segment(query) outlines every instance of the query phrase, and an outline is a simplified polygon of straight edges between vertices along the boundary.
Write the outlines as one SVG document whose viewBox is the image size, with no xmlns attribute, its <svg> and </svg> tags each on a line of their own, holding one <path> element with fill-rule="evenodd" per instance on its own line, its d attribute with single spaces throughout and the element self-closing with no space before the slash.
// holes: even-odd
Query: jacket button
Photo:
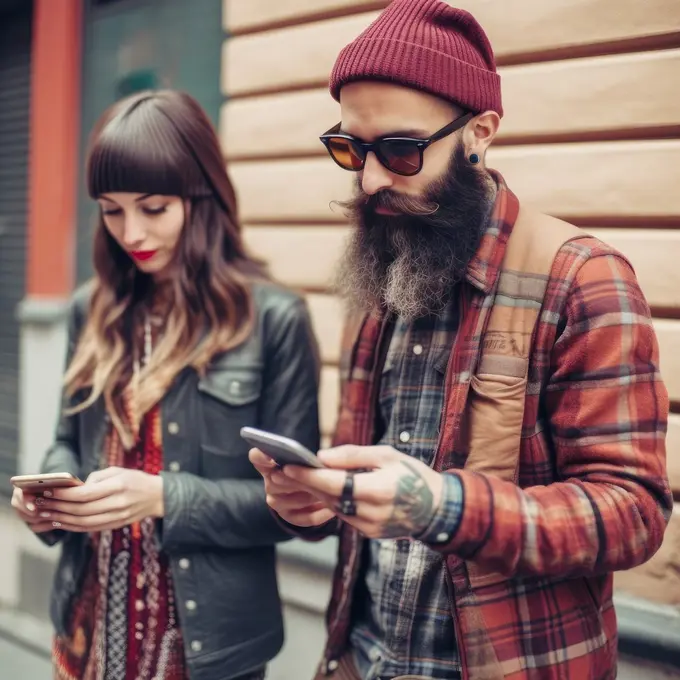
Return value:
<svg viewBox="0 0 680 680">
<path fill-rule="evenodd" d="M 200 652 L 202 649 L 202 644 L 199 640 L 196 640 L 192 641 L 190 646 L 191 646 L 192 651 L 196 652 Z"/>
<path fill-rule="evenodd" d="M 180 465 L 177 461 L 173 461 L 171 462 L 170 462 L 168 467 L 170 471 L 175 472 L 181 471 L 180 470 Z"/>
<path fill-rule="evenodd" d="M 177 435 L 179 432 L 179 425 L 175 422 L 170 422 L 168 425 L 168 432 L 172 435 Z"/>
<path fill-rule="evenodd" d="M 184 570 L 188 570 L 190 566 L 190 562 L 188 558 L 181 558 L 179 561 L 179 565 L 180 569 Z"/>
<path fill-rule="evenodd" d="M 186 605 L 187 610 L 192 611 L 196 610 L 197 606 L 196 602 L 192 600 L 187 600 Z"/>
<path fill-rule="evenodd" d="M 235 395 L 236 395 L 240 394 L 241 390 L 241 385 L 239 381 L 232 381 L 230 384 L 230 392 Z"/>
</svg>

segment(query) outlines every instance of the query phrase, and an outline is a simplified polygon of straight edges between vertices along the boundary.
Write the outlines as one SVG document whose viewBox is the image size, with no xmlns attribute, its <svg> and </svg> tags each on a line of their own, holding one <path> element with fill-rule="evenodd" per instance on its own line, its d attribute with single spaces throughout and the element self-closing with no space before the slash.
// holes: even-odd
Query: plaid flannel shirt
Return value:
<svg viewBox="0 0 680 680">
<path fill-rule="evenodd" d="M 445 557 L 425 545 L 428 539 L 436 540 L 442 525 L 450 527 L 452 509 L 460 515 L 462 492 L 459 484 L 457 495 L 449 494 L 419 541 L 404 539 L 369 540 L 365 547 L 362 579 L 365 589 L 359 594 L 351 635 L 351 642 L 359 672 L 364 680 L 411 675 L 444 680 L 459 678 L 460 662 L 456 646 L 451 644 L 455 637 L 449 599 Z M 431 466 L 434 460 L 443 400 L 443 383 L 452 340 L 458 325 L 458 306 L 454 299 L 439 315 L 417 319 L 412 324 L 397 318 L 380 382 L 379 413 L 380 445 L 390 446 Z"/>
<path fill-rule="evenodd" d="M 479 353 L 484 319 L 491 307 L 506 245 L 519 211 L 519 203 L 498 173 L 494 173 L 499 188 L 491 223 L 469 268 L 460 296 L 461 319 L 448 362 L 440 436 L 433 466 L 463 485 L 463 516 L 431 546 L 446 556 L 458 647 L 464 680 L 609 680 L 616 676 L 617 630 L 612 598 L 613 571 L 637 567 L 658 550 L 673 506 L 665 465 L 668 396 L 658 370 L 658 346 L 649 309 L 629 262 L 611 247 L 588 235 L 563 245 L 553 264 L 530 357 L 517 483 L 464 469 L 466 455 L 460 432 L 470 383 Z M 357 335 L 346 333 L 345 378 L 334 444 L 373 445 L 377 387 L 385 350 L 385 322 L 373 316 L 361 320 Z M 363 538 L 349 526 L 334 520 L 321 527 L 296 533 L 312 541 L 334 532 L 340 533 L 339 556 L 327 618 L 329 636 L 322 666 L 330 674 L 347 647 L 353 594 L 359 570 Z M 473 583 L 469 566 L 496 572 L 496 577 Z"/>
</svg>

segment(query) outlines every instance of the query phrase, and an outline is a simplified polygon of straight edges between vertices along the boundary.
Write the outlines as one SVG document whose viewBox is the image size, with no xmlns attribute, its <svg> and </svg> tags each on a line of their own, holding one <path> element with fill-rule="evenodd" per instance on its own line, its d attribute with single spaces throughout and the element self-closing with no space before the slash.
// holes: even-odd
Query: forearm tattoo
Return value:
<svg viewBox="0 0 680 680">
<path fill-rule="evenodd" d="M 410 537 L 423 531 L 431 521 L 434 512 L 433 503 L 433 495 L 427 483 L 418 471 L 407 462 L 401 461 L 406 470 L 399 479 L 392 512 L 390 517 L 384 525 L 383 537 L 390 538 Z"/>
</svg>

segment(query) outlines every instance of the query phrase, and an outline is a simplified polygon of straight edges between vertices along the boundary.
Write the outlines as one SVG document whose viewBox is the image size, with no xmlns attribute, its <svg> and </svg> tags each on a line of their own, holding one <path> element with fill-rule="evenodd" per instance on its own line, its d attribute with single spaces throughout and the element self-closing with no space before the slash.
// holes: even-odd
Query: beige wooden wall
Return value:
<svg viewBox="0 0 680 680">
<path fill-rule="evenodd" d="M 520 199 L 591 230 L 630 257 L 656 318 L 663 372 L 673 404 L 668 441 L 669 467 L 677 502 L 680 498 L 680 0 L 460 0 L 456 5 L 472 11 L 490 35 L 502 76 L 505 115 L 497 143 L 487 156 L 490 166 L 500 169 Z M 327 156 L 317 136 L 339 120 L 339 108 L 326 91 L 327 78 L 338 51 L 375 17 L 387 0 L 224 0 L 224 25 L 229 34 L 223 49 L 222 86 L 227 99 L 222 111 L 220 131 L 231 174 L 237 186 L 247 241 L 254 251 L 269 260 L 276 278 L 306 293 L 323 353 L 322 427 L 326 436 L 332 431 L 337 405 L 337 366 L 341 313 L 339 304 L 325 289 L 348 228 L 329 207 L 329 201 L 349 195 L 353 175 L 338 168 Z M 680 501 L 662 549 L 648 565 L 616 576 L 620 590 L 680 606 Z"/>
</svg>

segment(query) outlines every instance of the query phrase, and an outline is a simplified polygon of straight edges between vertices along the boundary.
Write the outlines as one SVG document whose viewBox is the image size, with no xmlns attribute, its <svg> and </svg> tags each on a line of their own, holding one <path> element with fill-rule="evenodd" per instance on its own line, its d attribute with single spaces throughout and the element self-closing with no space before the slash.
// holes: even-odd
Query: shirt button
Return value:
<svg viewBox="0 0 680 680">
<path fill-rule="evenodd" d="M 327 667 L 329 671 L 333 672 L 338 669 L 339 664 L 337 660 L 332 660 L 328 662 Z"/>
<path fill-rule="evenodd" d="M 420 356 L 423 352 L 423 347 L 421 344 L 417 344 L 413 346 L 413 353 L 418 356 Z"/>
<path fill-rule="evenodd" d="M 448 533 L 442 532 L 443 533 L 439 533 L 436 537 L 436 542 L 441 543 L 447 542 L 449 540 L 449 536 Z"/>
<path fill-rule="evenodd" d="M 410 441 L 411 436 L 409 432 L 405 431 L 402 431 L 399 436 L 399 438 L 402 443 L 406 443 Z"/>
<path fill-rule="evenodd" d="M 188 558 L 181 558 L 179 561 L 179 565 L 180 569 L 184 570 L 188 570 L 190 566 L 190 562 Z"/>
<path fill-rule="evenodd" d="M 200 652 L 202 649 L 202 644 L 199 640 L 196 640 L 192 641 L 190 646 L 191 646 L 192 651 L 196 652 Z"/>
<path fill-rule="evenodd" d="M 195 611 L 197 607 L 197 606 L 196 602 L 192 600 L 187 600 L 186 605 L 187 610 L 191 611 Z"/>
<path fill-rule="evenodd" d="M 175 422 L 170 422 L 168 425 L 168 432 L 172 435 L 177 435 L 179 432 L 179 425 Z"/>
<path fill-rule="evenodd" d="M 173 472 L 177 472 L 180 471 L 180 465 L 177 461 L 173 461 L 169 463 L 169 470 Z"/>
</svg>

